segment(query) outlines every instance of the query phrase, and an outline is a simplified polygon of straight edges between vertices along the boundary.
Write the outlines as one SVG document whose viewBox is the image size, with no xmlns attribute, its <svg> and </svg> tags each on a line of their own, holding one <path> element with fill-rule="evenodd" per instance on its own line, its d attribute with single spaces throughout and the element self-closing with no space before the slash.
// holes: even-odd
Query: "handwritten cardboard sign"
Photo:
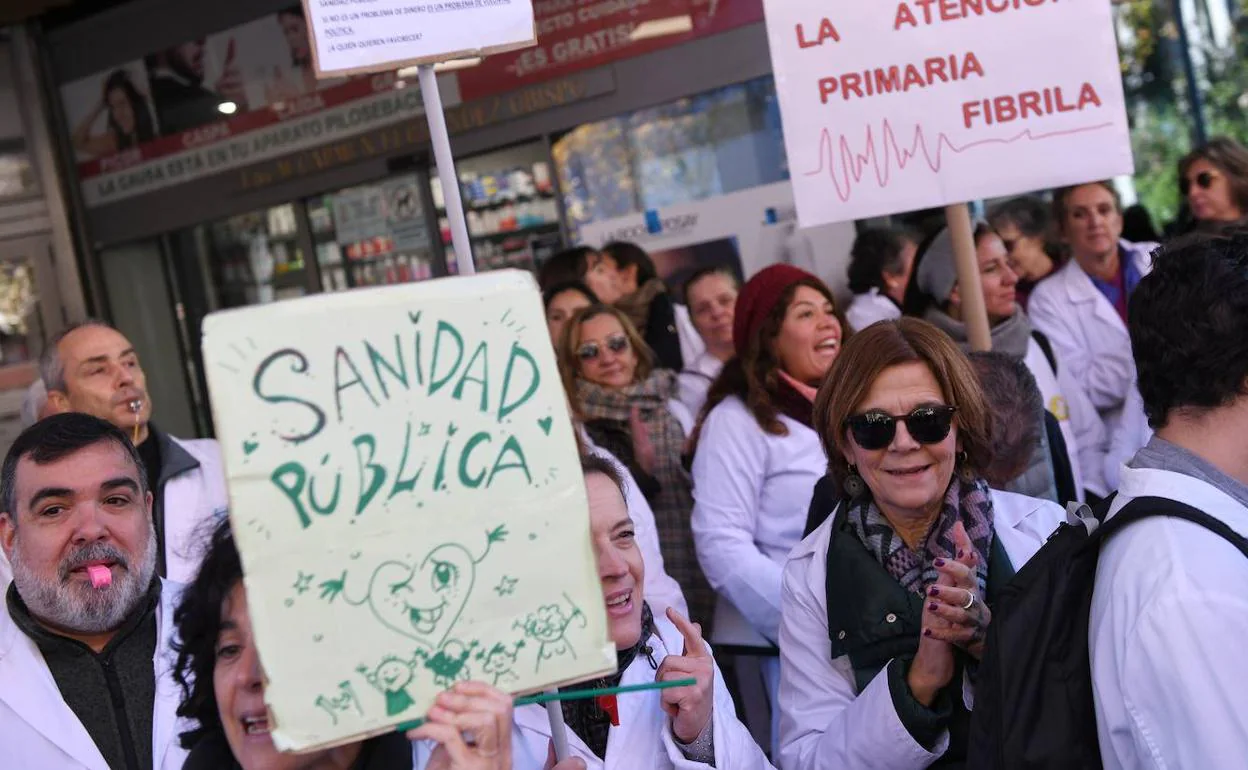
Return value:
<svg viewBox="0 0 1248 770">
<path fill-rule="evenodd" d="M 251 618 L 268 684 L 266 692 L 278 748 L 297 750 L 343 743 L 422 716 L 438 691 L 472 677 L 515 692 L 583 679 L 615 669 L 590 538 L 586 498 L 570 422 L 535 283 L 527 273 L 507 271 L 303 299 L 212 314 L 204 324 L 204 353 L 214 417 L 225 457 L 231 498 L 231 522 L 242 557 Z"/>
<path fill-rule="evenodd" d="M 1133 167 L 1110 3 L 1063 0 L 914 0 L 828 3 L 823 0 L 765 0 L 765 12 L 799 219 L 804 227 L 1018 193 L 1132 173 Z"/>
<path fill-rule="evenodd" d="M 391 70 L 404 66 L 500 53 L 530 46 L 537 42 L 532 0 L 303 0 L 312 46 L 315 72 L 321 77 Z"/>
</svg>

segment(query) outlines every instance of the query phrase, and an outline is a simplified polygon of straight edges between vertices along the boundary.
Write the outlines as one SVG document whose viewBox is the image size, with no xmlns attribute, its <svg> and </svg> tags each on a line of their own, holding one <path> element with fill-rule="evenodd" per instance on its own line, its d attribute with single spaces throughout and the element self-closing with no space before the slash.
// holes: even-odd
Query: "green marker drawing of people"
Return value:
<svg viewBox="0 0 1248 770">
<path fill-rule="evenodd" d="M 367 605 L 378 621 L 388 628 L 434 650 L 440 649 L 461 616 L 475 585 L 477 565 L 488 556 L 494 544 L 504 541 L 507 535 L 506 527 L 500 525 L 486 534 L 486 549 L 477 558 L 462 544 L 448 543 L 435 547 L 419 563 L 411 564 L 399 561 L 387 561 L 379 565 L 370 577 L 367 592 L 362 598 L 354 599 L 345 591 L 349 573 L 345 570 L 340 577 L 320 583 L 321 598 L 331 604 L 339 597 L 352 606 Z"/>
<path fill-rule="evenodd" d="M 558 656 L 571 656 L 574 660 L 577 656 L 574 648 L 566 637 L 567 629 L 578 619 L 582 628 L 586 626 L 586 619 L 583 613 L 565 593 L 564 597 L 571 611 L 565 616 L 563 608 L 556 604 L 543 605 L 535 612 L 528 615 L 523 622 L 517 620 L 512 627 L 523 630 L 527 637 L 539 643 L 535 667 L 535 672 L 540 671 L 542 662 Z"/>
<path fill-rule="evenodd" d="M 372 671 L 365 665 L 358 666 L 357 670 L 372 685 L 385 695 L 387 716 L 395 716 L 402 713 L 415 704 L 407 689 L 414 679 L 413 663 L 389 655 Z"/>
</svg>

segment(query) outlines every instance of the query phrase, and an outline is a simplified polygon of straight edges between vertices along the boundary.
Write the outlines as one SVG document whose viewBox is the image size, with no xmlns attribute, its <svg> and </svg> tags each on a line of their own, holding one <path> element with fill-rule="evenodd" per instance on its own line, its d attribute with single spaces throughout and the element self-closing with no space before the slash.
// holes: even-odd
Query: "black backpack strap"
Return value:
<svg viewBox="0 0 1248 770">
<path fill-rule="evenodd" d="M 1032 337 L 1039 346 L 1044 354 L 1054 375 L 1058 375 L 1058 366 L 1057 359 L 1049 339 L 1041 331 L 1032 329 Z"/>
<path fill-rule="evenodd" d="M 1165 516 L 1187 520 L 1203 527 L 1231 543 L 1248 559 L 1248 539 L 1240 535 L 1224 522 L 1198 509 L 1181 502 L 1161 497 L 1143 497 L 1133 499 L 1116 514 L 1097 529 L 1096 538 L 1102 542 L 1136 521 L 1156 516 Z"/>
</svg>

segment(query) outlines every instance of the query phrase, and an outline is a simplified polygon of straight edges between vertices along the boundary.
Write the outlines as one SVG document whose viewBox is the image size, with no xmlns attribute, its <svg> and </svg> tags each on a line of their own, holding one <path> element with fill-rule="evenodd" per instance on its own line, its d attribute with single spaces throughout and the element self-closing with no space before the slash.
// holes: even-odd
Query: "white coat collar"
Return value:
<svg viewBox="0 0 1248 770">
<path fill-rule="evenodd" d="M 104 769 L 107 764 L 84 726 L 66 703 L 43 657 L 35 643 L 17 627 L 5 607 L 0 607 L 0 698 L 36 731 L 83 766 Z M 163 760 L 171 744 L 177 741 L 174 731 L 177 721 L 175 712 L 179 700 L 177 687 L 172 677 L 174 657 L 171 647 L 174 609 L 181 595 L 181 585 L 162 580 L 161 602 L 157 608 L 157 641 L 154 661 L 155 687 L 153 710 L 153 768 L 167 767 Z"/>
<path fill-rule="evenodd" d="M 1188 475 L 1166 470 L 1124 467 L 1121 472 L 1119 493 L 1111 507 L 1111 518 L 1131 500 L 1140 497 L 1159 497 L 1183 502 L 1221 520 L 1242 536 L 1248 537 L 1248 509 L 1232 497 L 1209 483 Z"/>
<path fill-rule="evenodd" d="M 1073 258 L 1060 272 L 1057 278 L 1061 280 L 1071 303 L 1094 303 L 1094 311 L 1097 318 L 1125 332 L 1126 327 L 1117 311 Z M 1151 268 L 1151 252 L 1155 244 L 1138 244 L 1120 239 L 1120 253 L 1130 260 L 1141 275 L 1147 274 Z"/>
</svg>

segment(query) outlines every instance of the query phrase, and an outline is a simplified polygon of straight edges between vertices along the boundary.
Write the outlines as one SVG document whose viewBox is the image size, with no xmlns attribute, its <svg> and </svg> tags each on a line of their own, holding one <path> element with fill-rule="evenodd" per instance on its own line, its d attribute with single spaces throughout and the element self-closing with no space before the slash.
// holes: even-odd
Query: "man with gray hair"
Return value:
<svg viewBox="0 0 1248 770">
<path fill-rule="evenodd" d="M 152 516 L 152 498 L 141 460 L 126 436 L 117 427 L 89 415 L 71 413 L 52 416 L 25 430 L 12 445 L 0 471 L 0 546 L 12 565 L 13 578 L 0 609 L 0 738 L 5 765 L 17 768 L 180 768 L 186 756 L 176 740 L 177 689 L 170 676 L 170 644 L 178 589 L 156 577 L 157 545 Z"/>
<path fill-rule="evenodd" d="M 211 440 L 180 440 L 161 431 L 151 422 L 153 406 L 135 346 L 120 332 L 101 321 L 89 320 L 62 331 L 45 350 L 40 363 L 42 379 L 47 388 L 48 410 L 53 413 L 73 411 L 89 414 L 109 422 L 126 433 L 136 447 L 150 482 L 154 498 L 153 517 L 157 540 L 157 573 L 177 582 L 187 583 L 195 575 L 200 555 L 195 551 L 196 533 L 210 531 L 213 521 L 224 515 L 229 505 L 219 444 Z"/>
</svg>

